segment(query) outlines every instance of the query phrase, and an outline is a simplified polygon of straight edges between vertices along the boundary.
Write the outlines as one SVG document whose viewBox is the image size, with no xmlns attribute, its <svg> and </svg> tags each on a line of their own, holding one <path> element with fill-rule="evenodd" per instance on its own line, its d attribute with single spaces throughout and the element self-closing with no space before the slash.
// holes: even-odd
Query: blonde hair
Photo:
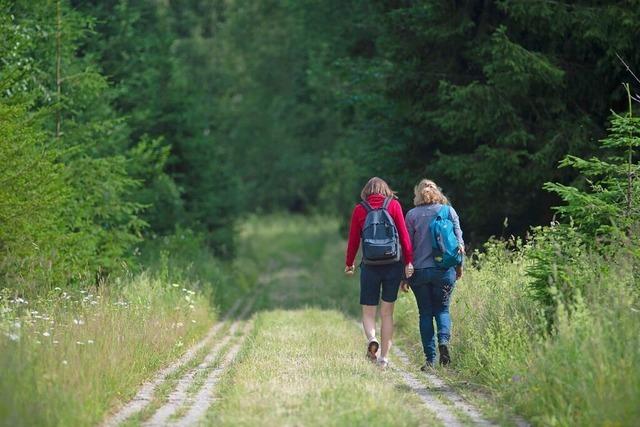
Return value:
<svg viewBox="0 0 640 427">
<path fill-rule="evenodd" d="M 434 204 L 438 203 L 444 205 L 449 203 L 448 199 L 443 194 L 441 190 L 434 181 L 427 179 L 422 179 L 414 188 L 414 205 L 416 206 L 428 204 Z"/>
<path fill-rule="evenodd" d="M 363 201 L 366 201 L 368 197 L 373 194 L 380 194 L 386 197 L 395 197 L 395 193 L 384 180 L 378 177 L 373 177 L 366 183 L 361 192 L 360 196 Z"/>
</svg>

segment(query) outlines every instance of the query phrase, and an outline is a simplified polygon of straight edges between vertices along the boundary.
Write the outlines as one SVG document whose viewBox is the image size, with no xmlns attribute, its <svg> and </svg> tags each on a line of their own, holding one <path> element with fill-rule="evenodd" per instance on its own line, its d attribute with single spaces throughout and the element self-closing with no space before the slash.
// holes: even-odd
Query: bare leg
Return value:
<svg viewBox="0 0 640 427">
<path fill-rule="evenodd" d="M 381 352 L 380 356 L 382 359 L 386 359 L 391 346 L 393 334 L 393 319 L 394 303 L 384 302 L 386 301 L 381 301 L 381 340 L 382 338 L 381 347 Z"/>
<path fill-rule="evenodd" d="M 377 306 L 362 305 L 362 322 L 364 331 L 366 335 L 368 341 L 370 341 L 376 337 L 376 328 L 375 321 Z"/>
</svg>

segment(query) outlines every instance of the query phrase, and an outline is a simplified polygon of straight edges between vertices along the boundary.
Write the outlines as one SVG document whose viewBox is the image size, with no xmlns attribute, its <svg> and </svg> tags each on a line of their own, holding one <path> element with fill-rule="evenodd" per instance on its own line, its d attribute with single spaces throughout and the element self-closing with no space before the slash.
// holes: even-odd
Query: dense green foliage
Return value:
<svg viewBox="0 0 640 427">
<path fill-rule="evenodd" d="M 608 136 L 600 142 L 605 151 L 604 160 L 596 158 L 584 159 L 570 155 L 561 162 L 561 166 L 576 168 L 589 186 L 585 189 L 554 183 L 545 184 L 546 189 L 559 195 L 565 203 L 555 208 L 564 221 L 554 223 L 549 226 L 535 228 L 529 257 L 534 261 L 528 272 L 533 279 L 531 286 L 535 299 L 542 303 L 548 320 L 553 321 L 560 307 L 571 307 L 581 301 L 587 285 L 592 278 L 609 275 L 611 270 L 618 270 L 620 274 L 637 275 L 640 264 L 640 255 L 637 236 L 640 231 L 640 163 L 636 161 L 636 151 L 640 144 L 640 120 L 632 114 L 631 94 L 628 93 L 629 104 L 627 113 L 623 115 L 614 114 Z M 640 283 L 633 279 L 630 284 L 638 291 Z M 595 257 L 593 262 L 584 261 Z"/>
<path fill-rule="evenodd" d="M 3 286 L 21 286 L 25 291 L 49 284 L 94 283 L 135 263 L 136 246 L 143 238 L 175 233 L 176 229 L 192 229 L 204 239 L 195 238 L 221 256 L 233 254 L 232 217 L 236 199 L 231 169 L 225 149 L 212 135 L 215 91 L 214 66 L 207 60 L 215 14 L 208 1 L 163 5 L 140 2 L 70 2 L 65 0 L 35 2 L 2 0 L 0 27 L 2 59 L 0 66 L 0 180 L 2 184 L 0 244 Z"/>
<path fill-rule="evenodd" d="M 583 155 L 596 150 L 595 141 L 604 134 L 610 107 L 621 108 L 626 100 L 619 83 L 629 77 L 615 53 L 638 65 L 640 57 L 633 43 L 640 35 L 636 22 L 640 12 L 636 1 L 606 5 L 591 1 L 569 2 L 470 1 L 354 2 L 233 2 L 221 34 L 231 45 L 222 51 L 223 65 L 234 78 L 227 90 L 225 110 L 232 112 L 222 135 L 231 136 L 239 170 L 248 188 L 272 188 L 267 197 L 252 195 L 251 202 L 266 208 L 314 209 L 317 203 L 348 212 L 366 178 L 376 174 L 389 180 L 407 206 L 411 201 L 411 187 L 424 175 L 439 181 L 462 213 L 464 222 L 476 242 L 492 234 L 523 232 L 531 225 L 550 221 L 550 207 L 559 199 L 540 190 L 545 181 L 570 184 L 577 174 L 555 167 L 566 154 Z"/>
<path fill-rule="evenodd" d="M 610 109 L 625 107 L 625 92 L 618 84 L 629 76 L 616 55 L 633 65 L 640 63 L 637 49 L 639 6 L 632 0 L 608 5 L 590 1 L 570 2 L 466 1 L 425 0 L 413 2 L 314 1 L 224 1 L 186 0 L 165 2 L 44 0 L 35 2 L 2 0 L 0 85 L 2 166 L 5 193 L 0 207 L 2 272 L 24 282 L 98 280 L 134 261 L 135 248 L 144 237 L 173 234 L 178 226 L 203 235 L 202 242 L 220 256 L 233 256 L 233 217 L 250 210 L 349 211 L 364 180 L 375 174 L 388 179 L 408 207 L 414 182 L 427 175 L 441 184 L 460 211 L 470 240 L 479 242 L 491 234 L 524 233 L 530 225 L 547 224 L 558 195 L 541 190 L 545 181 L 585 188 L 585 181 L 571 168 L 556 168 L 558 161 L 592 155 L 604 134 Z"/>
</svg>

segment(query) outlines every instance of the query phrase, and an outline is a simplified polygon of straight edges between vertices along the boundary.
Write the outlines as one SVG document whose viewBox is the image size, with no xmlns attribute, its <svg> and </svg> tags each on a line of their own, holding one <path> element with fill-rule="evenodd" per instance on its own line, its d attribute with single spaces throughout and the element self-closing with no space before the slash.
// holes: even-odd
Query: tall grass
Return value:
<svg viewBox="0 0 640 427">
<path fill-rule="evenodd" d="M 49 425 L 58 426 L 95 425 L 113 408 L 133 397 L 140 384 L 187 349 L 208 330 L 217 313 L 211 307 L 225 295 L 236 297 L 244 288 L 238 286 L 226 293 L 221 290 L 231 284 L 229 268 L 214 258 L 194 235 L 187 232 L 157 239 L 138 252 L 147 269 L 109 279 L 98 287 L 55 289 L 38 293 L 22 293 L 10 288 L 0 289 L 0 425 L 15 426 Z"/>
<path fill-rule="evenodd" d="M 593 255 L 584 255 L 576 265 L 574 288 L 585 291 L 570 308 L 559 303 L 553 328 L 549 329 L 544 310 L 530 297 L 526 272 L 530 267 L 526 247 L 517 252 L 507 251 L 502 244 L 488 245 L 486 254 L 478 255 L 473 266 L 467 267 L 465 277 L 457 284 L 451 308 L 454 325 L 451 346 L 454 362 L 449 372 L 453 379 L 464 379 L 483 386 L 500 400 L 511 406 L 536 425 L 633 425 L 640 416 L 640 340 L 640 308 L 632 270 L 626 267 L 624 259 L 609 260 Z M 421 358 L 415 302 L 410 299 L 401 299 L 395 316 L 401 332 L 412 343 L 414 356 Z"/>
</svg>

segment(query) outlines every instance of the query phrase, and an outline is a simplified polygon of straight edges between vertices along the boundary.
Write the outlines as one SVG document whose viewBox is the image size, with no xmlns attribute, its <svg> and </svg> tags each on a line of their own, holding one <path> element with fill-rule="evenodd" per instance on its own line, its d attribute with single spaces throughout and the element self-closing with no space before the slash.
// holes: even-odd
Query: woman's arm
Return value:
<svg viewBox="0 0 640 427">
<path fill-rule="evenodd" d="M 464 251 L 464 246 L 465 244 L 463 238 L 463 233 L 461 228 L 459 216 L 453 207 L 450 207 L 450 215 L 454 228 L 454 232 L 458 241 L 459 245 L 463 248 L 463 253 Z"/>
<path fill-rule="evenodd" d="M 353 211 L 351 220 L 346 256 L 346 266 L 350 267 L 354 265 L 354 261 L 360 244 L 360 235 L 365 215 L 363 206 L 357 205 Z"/>
<path fill-rule="evenodd" d="M 413 258 L 413 250 L 412 245 L 404 218 L 401 205 L 396 199 L 390 204 L 390 213 L 396 225 L 399 235 L 400 243 L 402 247 L 405 265 L 412 264 Z"/>
<path fill-rule="evenodd" d="M 410 213 L 413 211 L 409 211 L 405 217 L 405 221 L 409 237 L 412 244 L 413 245 L 414 244 L 415 230 L 414 218 L 412 214 Z"/>
</svg>

